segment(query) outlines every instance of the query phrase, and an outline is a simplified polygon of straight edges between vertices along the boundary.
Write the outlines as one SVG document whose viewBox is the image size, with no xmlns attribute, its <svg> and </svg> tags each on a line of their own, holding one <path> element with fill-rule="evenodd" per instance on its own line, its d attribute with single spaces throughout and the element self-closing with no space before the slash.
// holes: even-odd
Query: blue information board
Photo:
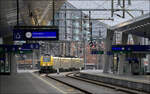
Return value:
<svg viewBox="0 0 150 94">
<path fill-rule="evenodd" d="M 40 46 L 39 43 L 30 43 L 28 44 L 23 44 L 21 48 L 21 50 L 28 50 L 35 49 L 39 49 Z"/>
<path fill-rule="evenodd" d="M 48 32 L 43 32 L 39 31 L 41 32 L 32 32 L 32 38 L 56 38 L 57 37 L 57 33 L 55 31 L 51 32 L 46 31 Z"/>
<path fill-rule="evenodd" d="M 3 52 L 11 52 L 19 50 L 19 45 L 0 45 L 0 48 L 4 49 L 3 50 Z"/>
<path fill-rule="evenodd" d="M 150 51 L 150 45 L 112 45 L 112 51 Z"/>
<path fill-rule="evenodd" d="M 24 51 L 29 51 L 35 49 L 39 49 L 40 46 L 39 43 L 28 43 L 30 44 L 16 45 L 0 45 L 0 48 L 4 49 L 3 50 L 3 52 L 11 52 Z"/>
<path fill-rule="evenodd" d="M 34 27 L 36 26 L 30 27 L 32 26 L 28 27 L 30 26 L 26 26 L 22 27 L 15 27 L 13 30 L 13 40 L 21 41 L 24 40 L 59 40 L 59 32 L 58 28 L 46 27 L 39 27 L 41 26 L 37 27 L 39 26 Z"/>
</svg>

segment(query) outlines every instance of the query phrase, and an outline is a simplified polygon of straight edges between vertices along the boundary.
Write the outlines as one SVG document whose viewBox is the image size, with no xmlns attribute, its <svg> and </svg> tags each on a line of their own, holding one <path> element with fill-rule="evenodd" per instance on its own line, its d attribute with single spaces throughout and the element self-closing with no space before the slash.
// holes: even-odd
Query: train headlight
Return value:
<svg viewBox="0 0 150 94">
<path fill-rule="evenodd" d="M 48 66 L 50 65 L 49 63 Z"/>
<path fill-rule="evenodd" d="M 45 64 L 42 65 L 45 66 Z"/>
</svg>

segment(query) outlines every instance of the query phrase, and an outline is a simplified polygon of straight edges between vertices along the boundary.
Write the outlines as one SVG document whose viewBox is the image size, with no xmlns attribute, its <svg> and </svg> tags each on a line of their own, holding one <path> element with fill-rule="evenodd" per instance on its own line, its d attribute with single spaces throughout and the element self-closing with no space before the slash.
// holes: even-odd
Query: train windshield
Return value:
<svg viewBox="0 0 150 94">
<path fill-rule="evenodd" d="M 50 62 L 50 57 L 43 57 L 43 62 Z"/>
</svg>

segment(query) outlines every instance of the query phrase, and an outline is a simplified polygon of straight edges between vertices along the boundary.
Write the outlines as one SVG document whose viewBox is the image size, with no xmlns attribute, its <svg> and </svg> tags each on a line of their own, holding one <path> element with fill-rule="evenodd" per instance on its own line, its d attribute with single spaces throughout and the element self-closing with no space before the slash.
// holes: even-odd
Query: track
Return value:
<svg viewBox="0 0 150 94">
<path fill-rule="evenodd" d="M 93 83 L 87 80 L 79 78 L 80 77 L 76 77 L 72 74 L 74 73 L 70 73 L 63 76 L 59 76 L 49 75 L 47 77 L 51 79 L 53 79 L 57 81 L 67 85 L 83 92 L 86 94 L 127 94 L 131 93 L 134 94 L 132 93 L 134 92 L 124 91 L 119 89 L 113 86 L 113 87 L 106 86 L 98 84 Z M 135 94 L 137 94 L 137 93 L 133 93 Z"/>
<path fill-rule="evenodd" d="M 127 93 L 136 94 L 149 94 L 149 93 L 141 91 L 139 91 L 127 88 L 122 87 L 109 84 L 96 81 L 92 80 L 85 79 L 78 76 L 79 73 L 73 73 L 75 74 L 71 73 L 73 74 L 68 74 L 66 75 L 67 77 L 79 80 L 90 83 L 95 84 L 99 86 L 102 86 L 114 89 L 118 91 L 122 91 Z"/>
<path fill-rule="evenodd" d="M 61 83 L 71 87 L 80 91 L 86 94 L 92 94 L 92 93 L 87 91 L 87 90 L 82 89 L 76 86 L 72 85 L 68 83 L 58 79 L 55 77 L 50 76 L 46 75 L 46 77 L 57 81 Z M 70 74 L 70 73 L 69 72 L 69 74 Z"/>
<path fill-rule="evenodd" d="M 56 80 L 52 79 L 51 79 L 46 75 L 48 74 L 39 74 L 38 72 L 34 72 L 35 75 L 38 76 L 49 84 L 53 85 L 56 89 L 57 87 L 57 91 L 58 89 L 64 93 L 62 94 L 88 94 L 85 92 L 83 92 L 80 90 L 68 85 Z"/>
<path fill-rule="evenodd" d="M 121 87 L 108 84 L 104 83 L 91 80 L 83 79 L 85 78 L 80 78 L 78 75 L 79 72 L 74 72 L 70 73 L 65 73 L 67 74 L 60 73 L 64 75 L 60 75 L 60 74 L 58 75 L 54 74 L 56 75 L 49 74 L 45 76 L 48 79 L 52 79 L 63 84 L 73 88 L 76 90 L 78 90 L 84 93 L 85 94 L 148 94 L 148 93 L 135 90 L 133 90 L 126 88 Z"/>
</svg>

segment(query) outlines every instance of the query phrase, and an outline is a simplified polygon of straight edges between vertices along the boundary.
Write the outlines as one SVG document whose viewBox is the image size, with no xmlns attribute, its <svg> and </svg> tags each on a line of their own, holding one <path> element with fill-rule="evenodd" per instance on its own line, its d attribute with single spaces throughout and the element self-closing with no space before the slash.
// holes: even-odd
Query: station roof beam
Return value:
<svg viewBox="0 0 150 94">
<path fill-rule="evenodd" d="M 126 33 L 135 35 L 143 37 L 148 38 L 150 39 L 150 30 L 149 32 L 150 28 L 150 13 L 148 13 L 144 15 L 133 19 L 131 20 L 129 20 L 120 24 L 113 26 L 110 28 L 111 30 L 121 32 L 126 32 Z"/>
</svg>

